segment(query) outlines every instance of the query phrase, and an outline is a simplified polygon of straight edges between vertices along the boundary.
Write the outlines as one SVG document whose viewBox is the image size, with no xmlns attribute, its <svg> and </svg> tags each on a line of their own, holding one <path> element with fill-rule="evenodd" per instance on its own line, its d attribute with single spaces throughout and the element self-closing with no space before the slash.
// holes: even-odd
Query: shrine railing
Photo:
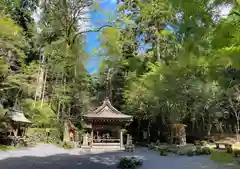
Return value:
<svg viewBox="0 0 240 169">
<path fill-rule="evenodd" d="M 93 139 L 93 143 L 120 143 L 120 139 Z"/>
</svg>

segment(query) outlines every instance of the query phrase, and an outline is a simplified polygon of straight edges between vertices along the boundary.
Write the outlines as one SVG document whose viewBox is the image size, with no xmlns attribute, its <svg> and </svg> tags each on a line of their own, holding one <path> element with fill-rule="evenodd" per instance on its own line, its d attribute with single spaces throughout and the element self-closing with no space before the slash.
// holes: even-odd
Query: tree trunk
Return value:
<svg viewBox="0 0 240 169">
<path fill-rule="evenodd" d="M 150 132 L 151 120 L 149 120 L 148 125 L 147 131 L 148 137 L 148 143 L 150 143 Z"/>
<path fill-rule="evenodd" d="M 240 119 L 238 116 L 237 118 L 237 125 L 236 129 L 237 127 L 236 132 L 236 136 L 237 142 L 240 142 L 240 138 L 239 134 L 240 128 L 240 121 L 239 123 Z"/>
<path fill-rule="evenodd" d="M 34 107 L 35 105 L 35 101 L 36 103 L 37 98 L 41 98 L 42 96 L 42 91 L 44 79 L 44 67 L 45 61 L 45 57 L 41 52 L 40 57 L 41 62 L 39 64 L 39 68 L 37 80 L 35 98 Z"/>
<path fill-rule="evenodd" d="M 208 130 L 207 133 L 209 137 L 211 134 L 212 124 L 209 124 L 208 126 Z"/>
<path fill-rule="evenodd" d="M 45 100 L 45 95 L 44 97 L 45 93 L 46 84 L 47 76 L 47 71 L 46 69 L 44 80 L 43 87 L 42 91 L 43 89 L 42 94 L 41 103 L 41 107 L 42 109 L 44 98 Z"/>
</svg>

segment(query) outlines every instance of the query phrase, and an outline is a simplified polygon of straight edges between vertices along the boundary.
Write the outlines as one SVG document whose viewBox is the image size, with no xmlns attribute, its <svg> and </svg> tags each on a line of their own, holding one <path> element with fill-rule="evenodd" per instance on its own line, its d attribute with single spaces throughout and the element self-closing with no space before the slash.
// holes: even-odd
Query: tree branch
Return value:
<svg viewBox="0 0 240 169">
<path fill-rule="evenodd" d="M 90 32 L 98 32 L 107 27 L 112 27 L 112 25 L 108 24 L 106 25 L 104 25 L 96 29 L 87 30 L 85 31 L 79 32 L 75 34 L 72 41 L 73 43 L 74 44 L 77 37 L 80 35 Z"/>
</svg>

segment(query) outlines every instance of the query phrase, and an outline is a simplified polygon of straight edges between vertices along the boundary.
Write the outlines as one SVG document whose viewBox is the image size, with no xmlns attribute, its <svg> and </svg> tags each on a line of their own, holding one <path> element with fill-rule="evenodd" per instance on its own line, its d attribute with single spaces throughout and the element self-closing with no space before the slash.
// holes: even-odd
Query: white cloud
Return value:
<svg viewBox="0 0 240 169">
<path fill-rule="evenodd" d="M 214 21 L 216 21 L 216 22 L 220 20 L 222 18 L 223 18 L 227 17 L 233 7 L 233 5 L 231 4 L 224 4 L 220 5 L 217 7 L 213 9 L 214 14 L 213 17 Z"/>
<path fill-rule="evenodd" d="M 87 30 L 88 29 L 92 26 L 89 14 L 90 11 L 89 8 L 85 7 L 87 8 L 83 9 L 81 13 L 82 13 L 82 15 L 80 19 L 78 21 L 78 28 L 80 32 L 83 31 Z"/>
<path fill-rule="evenodd" d="M 222 5 L 218 7 L 218 11 L 220 16 L 222 17 L 226 17 L 230 12 L 233 6 L 231 5 Z"/>
</svg>

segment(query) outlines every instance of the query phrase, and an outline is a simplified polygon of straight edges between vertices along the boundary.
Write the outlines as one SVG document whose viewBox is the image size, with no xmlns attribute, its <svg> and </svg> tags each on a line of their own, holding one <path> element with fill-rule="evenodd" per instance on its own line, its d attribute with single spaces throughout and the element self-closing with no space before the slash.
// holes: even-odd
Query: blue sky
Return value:
<svg viewBox="0 0 240 169">
<path fill-rule="evenodd" d="M 87 72 L 90 74 L 94 74 L 94 73 L 98 72 L 98 70 L 101 60 L 97 55 L 93 55 L 93 51 L 94 49 L 98 49 L 100 44 L 99 37 L 100 33 L 98 32 L 90 32 L 92 33 L 87 33 L 86 38 L 87 45 L 85 49 L 86 51 L 87 52 L 94 56 L 93 57 L 88 59 L 88 61 L 86 65 Z M 110 20 L 108 18 L 107 12 L 115 13 L 116 11 L 116 0 L 100 0 L 100 4 L 101 12 L 94 12 L 90 13 L 90 17 L 92 18 L 91 22 L 91 26 L 92 25 L 97 27 L 100 26 L 106 22 L 106 20 Z M 147 50 L 145 49 L 151 48 L 151 46 L 147 44 L 141 43 L 142 48 L 138 50 L 140 51 L 138 52 L 143 53 Z M 173 28 L 168 25 L 167 25 L 165 29 L 167 29 L 171 31 L 174 31 Z"/>
<path fill-rule="evenodd" d="M 106 13 L 110 11 L 112 13 L 114 13 L 116 10 L 116 0 L 99 0 L 100 4 L 101 12 L 94 12 L 90 13 L 90 17 L 92 18 L 91 23 L 91 25 L 96 26 L 102 25 L 109 17 L 108 16 Z M 100 44 L 99 37 L 99 32 L 90 32 L 92 33 L 87 33 L 86 38 L 87 45 L 85 50 L 89 53 L 92 54 L 94 49 L 98 49 Z M 86 68 L 89 74 L 92 74 L 97 72 L 99 67 L 100 62 L 100 58 L 96 55 L 91 58 L 89 58 L 87 63 Z"/>
</svg>

